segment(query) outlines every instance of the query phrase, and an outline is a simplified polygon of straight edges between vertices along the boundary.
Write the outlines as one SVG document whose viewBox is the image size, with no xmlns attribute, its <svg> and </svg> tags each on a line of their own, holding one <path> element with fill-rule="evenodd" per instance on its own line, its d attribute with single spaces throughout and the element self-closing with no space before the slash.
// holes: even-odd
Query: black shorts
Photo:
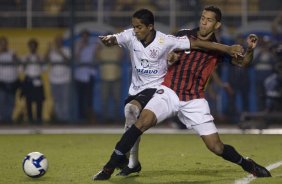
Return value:
<svg viewBox="0 0 282 184">
<path fill-rule="evenodd" d="M 158 89 L 154 88 L 150 88 L 146 89 L 142 91 L 135 95 L 130 96 L 129 95 L 125 101 L 125 105 L 131 101 L 134 100 L 138 101 L 141 105 L 142 109 L 143 109 L 152 97 L 156 91 Z"/>
</svg>

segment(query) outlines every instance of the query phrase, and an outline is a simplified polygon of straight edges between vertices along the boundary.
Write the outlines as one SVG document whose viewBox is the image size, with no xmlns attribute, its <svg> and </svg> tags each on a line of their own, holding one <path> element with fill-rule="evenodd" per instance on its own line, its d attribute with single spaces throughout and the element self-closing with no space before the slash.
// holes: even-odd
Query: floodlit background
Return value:
<svg viewBox="0 0 282 184">
<path fill-rule="evenodd" d="M 241 43 L 249 33 L 256 33 L 260 38 L 252 67 L 243 70 L 230 67 L 229 61 L 225 59 L 223 63 L 219 65 L 216 71 L 222 81 L 218 85 L 212 78 L 206 93 L 213 114 L 217 122 L 248 128 L 253 127 L 266 128 L 270 125 L 275 124 L 281 125 L 281 100 L 282 12 L 282 2 L 274 0 L 131 0 L 0 0 L 0 24 L 1 50 L 4 46 L 9 50 L 8 54 L 0 50 L 0 125 L 83 125 L 87 124 L 108 125 L 123 125 L 123 111 L 124 99 L 126 98 L 130 81 L 131 66 L 127 52 L 117 47 L 110 49 L 106 49 L 101 46 L 97 36 L 121 31 L 130 27 L 130 18 L 134 11 L 140 8 L 148 8 L 154 12 L 156 21 L 156 29 L 166 33 L 173 33 L 179 29 L 196 27 L 203 7 L 207 5 L 215 5 L 222 9 L 223 17 L 223 25 L 217 36 L 219 41 L 226 44 Z M 83 52 L 79 50 L 80 39 L 88 39 L 92 43 L 88 50 Z M 37 83 L 40 87 L 33 89 L 22 87 L 29 82 Z M 51 51 L 63 47 L 64 58 L 60 57 Z M 38 57 L 29 57 L 29 48 L 37 50 Z M 168 123 L 180 128 L 177 120 L 171 119 Z M 36 80 L 29 81 L 26 76 L 38 76 Z M 273 81 L 272 75 L 280 76 L 279 81 Z M 13 61 L 11 65 L 6 62 L 10 56 Z"/>
</svg>

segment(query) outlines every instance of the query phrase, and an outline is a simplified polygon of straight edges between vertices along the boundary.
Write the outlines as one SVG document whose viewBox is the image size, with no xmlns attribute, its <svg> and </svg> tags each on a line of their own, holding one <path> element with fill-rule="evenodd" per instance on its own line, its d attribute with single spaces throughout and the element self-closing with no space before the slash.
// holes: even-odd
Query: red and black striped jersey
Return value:
<svg viewBox="0 0 282 184">
<path fill-rule="evenodd" d="M 181 101 L 186 101 L 199 98 L 204 98 L 204 90 L 209 78 L 214 70 L 221 57 L 219 53 L 215 51 L 192 50 L 190 51 L 180 51 L 179 53 L 180 57 L 179 61 L 168 68 L 168 72 L 165 76 L 164 81 L 162 84 L 170 88 L 175 91 Z M 183 36 L 185 35 L 189 37 L 189 39 L 197 39 L 197 34 L 198 28 L 191 30 L 182 30 L 177 33 L 177 36 Z M 215 35 L 212 35 L 210 41 L 216 42 Z"/>
</svg>

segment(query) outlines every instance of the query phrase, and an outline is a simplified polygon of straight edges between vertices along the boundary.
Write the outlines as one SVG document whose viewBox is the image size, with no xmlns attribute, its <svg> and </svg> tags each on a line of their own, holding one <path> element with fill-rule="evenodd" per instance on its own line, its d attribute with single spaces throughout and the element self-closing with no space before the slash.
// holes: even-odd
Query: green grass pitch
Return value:
<svg viewBox="0 0 282 184">
<path fill-rule="evenodd" d="M 196 135 L 184 134 L 180 135 L 144 134 L 140 146 L 140 158 L 143 168 L 140 174 L 124 178 L 113 175 L 109 181 L 92 181 L 91 177 L 100 170 L 108 159 L 120 135 L 92 134 L 56 135 L 47 135 L 36 134 L 32 135 L 0 135 L 0 184 L 77 184 L 98 183 L 102 184 L 106 183 L 113 184 L 171 184 L 226 184 L 231 183 L 248 175 L 238 166 L 228 162 L 208 151 L 200 138 Z M 233 145 L 242 155 L 251 157 L 259 163 L 266 166 L 282 160 L 282 135 L 221 135 L 223 142 Z M 47 157 L 49 164 L 49 168 L 46 174 L 41 178 L 33 179 L 26 176 L 22 170 L 22 161 L 25 155 L 33 151 L 38 151 L 43 153 Z M 250 183 L 270 184 L 269 183 L 282 184 L 282 166 L 271 170 L 273 178 L 257 178 Z"/>
</svg>

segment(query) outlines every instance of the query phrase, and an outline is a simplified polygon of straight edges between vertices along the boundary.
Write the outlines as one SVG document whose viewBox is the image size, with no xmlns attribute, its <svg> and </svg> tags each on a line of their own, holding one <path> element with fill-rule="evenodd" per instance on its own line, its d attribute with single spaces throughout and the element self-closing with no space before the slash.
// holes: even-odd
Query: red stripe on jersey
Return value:
<svg viewBox="0 0 282 184">
<path fill-rule="evenodd" d="M 197 58 L 199 58 L 199 56 L 197 52 L 191 52 L 186 58 L 185 62 L 181 62 L 183 63 L 182 68 L 182 72 L 179 76 L 179 82 L 180 80 L 182 84 L 180 84 L 180 81 L 177 89 L 178 92 L 179 90 L 179 98 L 181 99 L 185 98 L 185 94 L 182 92 L 180 91 L 184 91 L 181 89 L 185 89 L 187 88 L 189 89 L 191 85 L 190 81 L 192 81 L 192 74 L 193 70 L 191 69 L 197 64 L 194 62 L 187 63 L 187 61 L 193 61 Z"/>
<path fill-rule="evenodd" d="M 206 52 L 202 51 L 192 50 L 190 54 L 186 54 L 185 52 L 181 52 L 180 61 L 169 68 L 164 80 L 163 85 L 169 87 L 175 91 L 181 101 L 185 101 L 198 98 L 204 98 L 204 91 L 206 84 L 214 69 L 217 64 L 218 58 L 216 52 Z"/>
<path fill-rule="evenodd" d="M 171 87 L 169 88 L 174 89 L 175 85 L 177 85 L 178 81 L 179 81 L 177 77 L 176 76 L 177 73 L 180 73 L 181 69 L 181 67 L 180 62 L 175 63 L 173 66 L 171 66 L 169 67 L 166 75 L 165 78 L 168 78 L 166 77 L 173 79 L 171 80 L 166 80 L 166 84 L 164 85 Z M 186 57 L 188 56 L 185 54 L 180 54 L 179 58 L 181 59 L 179 60 L 185 60 L 185 56 Z"/>
<path fill-rule="evenodd" d="M 186 74 L 189 76 L 189 80 L 186 80 L 186 87 L 184 88 L 182 88 L 182 98 L 179 99 L 182 99 L 184 101 L 189 99 L 186 93 L 186 91 L 188 91 L 193 90 L 193 89 L 195 78 L 197 78 L 197 70 L 201 64 L 202 61 L 201 61 L 203 57 L 203 53 L 195 51 L 194 50 L 196 57 L 192 58 L 191 59 L 192 63 L 191 65 L 190 72 Z M 187 90 L 184 90 L 185 89 Z"/>
</svg>

